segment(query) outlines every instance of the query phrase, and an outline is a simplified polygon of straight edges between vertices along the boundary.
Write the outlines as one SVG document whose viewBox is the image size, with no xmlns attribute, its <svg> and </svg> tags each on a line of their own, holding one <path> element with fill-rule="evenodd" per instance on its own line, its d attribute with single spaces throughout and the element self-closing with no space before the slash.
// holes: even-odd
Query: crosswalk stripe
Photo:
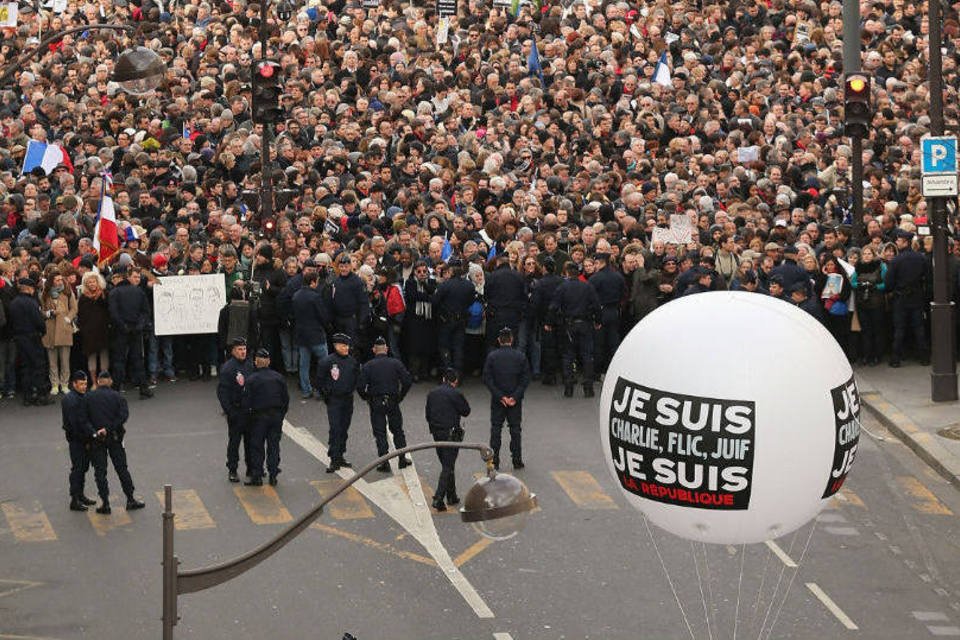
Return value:
<svg viewBox="0 0 960 640">
<path fill-rule="evenodd" d="M 376 516 L 360 492 L 353 487 L 349 487 L 346 491 L 334 498 L 325 508 L 334 519 L 341 520 L 373 518 Z M 316 488 L 320 495 L 325 497 L 331 494 L 342 481 L 338 480 L 323 480 L 311 481 L 310 484 Z"/>
<path fill-rule="evenodd" d="M 586 509 L 617 509 L 618 505 L 609 495 L 605 493 L 595 478 L 588 471 L 554 471 L 550 473 L 568 496 L 578 507 Z"/>
<path fill-rule="evenodd" d="M 418 473 L 417 476 L 419 479 L 424 499 L 432 514 L 437 515 L 454 515 L 458 513 L 458 509 L 454 507 L 449 507 L 446 511 L 440 512 L 433 508 L 432 504 L 435 494 L 432 483 L 424 476 Z M 400 480 L 400 485 L 403 491 L 409 496 L 410 490 L 402 476 L 399 476 Z"/>
<path fill-rule="evenodd" d="M 251 520 L 258 525 L 280 524 L 292 521 L 292 516 L 283 504 L 273 487 L 265 485 L 258 487 L 234 487 L 234 491 Z"/>
<path fill-rule="evenodd" d="M 924 485 L 919 480 L 912 476 L 899 476 L 896 480 L 901 489 L 909 496 L 915 500 L 910 504 L 914 509 L 922 513 L 938 515 L 951 515 L 954 513 L 946 506 Z"/>
<path fill-rule="evenodd" d="M 86 513 L 90 522 L 99 536 L 106 536 L 111 530 L 129 526 L 132 524 L 132 519 L 125 509 L 115 504 L 111 504 L 112 513 L 106 515 L 96 513 L 92 506 Z"/>
<path fill-rule="evenodd" d="M 185 490 L 173 490 L 173 504 L 175 516 L 174 525 L 177 530 L 190 530 L 215 528 L 216 524 L 210 515 L 196 491 L 187 489 Z M 164 493 L 160 491 L 155 494 L 162 506 L 164 502 Z"/>
<path fill-rule="evenodd" d="M 54 541 L 58 539 L 49 520 L 38 501 L 31 501 L 27 507 L 14 502 L 3 502 L 0 506 L 14 535 L 19 542 L 35 542 Z"/>
</svg>

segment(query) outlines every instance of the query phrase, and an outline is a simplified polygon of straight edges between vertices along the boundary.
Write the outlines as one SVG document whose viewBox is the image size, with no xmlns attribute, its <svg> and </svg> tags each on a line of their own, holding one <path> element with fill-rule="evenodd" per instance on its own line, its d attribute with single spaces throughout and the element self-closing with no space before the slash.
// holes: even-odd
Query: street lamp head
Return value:
<svg viewBox="0 0 960 640">
<path fill-rule="evenodd" d="M 471 523 L 475 530 L 483 536 L 496 540 L 504 540 L 514 537 L 525 525 L 528 515 L 537 505 L 536 495 L 531 493 L 525 484 L 512 475 L 491 472 L 490 476 L 478 480 L 465 496 L 463 505 L 460 511 L 462 521 Z"/>
<path fill-rule="evenodd" d="M 145 47 L 137 46 L 124 52 L 119 56 L 113 74 L 113 78 L 126 93 L 139 96 L 151 94 L 160 84 L 166 71 L 164 63 L 154 51 Z"/>
</svg>

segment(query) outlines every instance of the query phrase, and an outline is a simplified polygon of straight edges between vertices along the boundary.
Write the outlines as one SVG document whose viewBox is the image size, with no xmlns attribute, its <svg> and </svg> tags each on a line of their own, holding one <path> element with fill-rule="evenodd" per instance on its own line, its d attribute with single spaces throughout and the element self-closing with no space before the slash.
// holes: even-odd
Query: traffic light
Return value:
<svg viewBox="0 0 960 640">
<path fill-rule="evenodd" d="M 283 91 L 280 65 L 274 60 L 259 60 L 253 67 L 253 77 L 252 81 L 253 97 L 253 122 L 266 125 L 274 124 L 282 119 L 283 112 L 279 104 L 281 95 Z"/>
<path fill-rule="evenodd" d="M 861 73 L 850 73 L 845 78 L 844 105 L 845 127 L 846 133 L 851 136 L 868 137 L 870 124 L 873 116 L 871 102 L 871 83 L 869 77 Z"/>
</svg>

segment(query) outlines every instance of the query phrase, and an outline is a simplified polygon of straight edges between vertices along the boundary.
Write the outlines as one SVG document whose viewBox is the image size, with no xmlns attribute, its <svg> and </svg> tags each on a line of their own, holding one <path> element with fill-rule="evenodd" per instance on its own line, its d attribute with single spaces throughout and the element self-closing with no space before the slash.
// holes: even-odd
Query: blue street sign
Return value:
<svg viewBox="0 0 960 640">
<path fill-rule="evenodd" d="M 958 170 L 957 163 L 957 137 L 927 137 L 921 140 L 922 170 L 923 175 L 938 174 L 956 174 Z"/>
</svg>

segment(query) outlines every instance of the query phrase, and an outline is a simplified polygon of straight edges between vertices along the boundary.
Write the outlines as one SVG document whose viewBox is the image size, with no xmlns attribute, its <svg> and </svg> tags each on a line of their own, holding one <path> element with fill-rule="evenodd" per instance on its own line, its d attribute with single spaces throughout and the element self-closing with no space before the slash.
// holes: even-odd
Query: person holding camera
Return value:
<svg viewBox="0 0 960 640">
<path fill-rule="evenodd" d="M 436 442 L 462 442 L 465 434 L 459 420 L 470 415 L 471 407 L 463 394 L 459 391 L 460 373 L 454 369 L 447 369 L 443 374 L 441 384 L 429 393 L 426 400 L 425 415 L 431 434 Z M 459 450 L 452 448 L 437 448 L 437 454 L 441 464 L 441 470 L 432 505 L 436 511 L 446 511 L 446 504 L 454 505 L 459 503 L 455 481 L 455 465 Z"/>
<path fill-rule="evenodd" d="M 85 395 L 89 421 L 94 431 L 94 439 L 89 451 L 90 461 L 94 468 L 94 475 L 101 503 L 96 512 L 103 515 L 111 513 L 107 475 L 107 459 L 111 461 L 127 498 L 126 507 L 128 511 L 142 509 L 146 505 L 135 497 L 133 479 L 128 469 L 126 453 L 123 443 L 125 432 L 125 424 L 129 417 L 129 409 L 126 399 L 112 387 L 113 380 L 109 371 L 101 371 L 97 378 L 97 388 Z"/>
</svg>

